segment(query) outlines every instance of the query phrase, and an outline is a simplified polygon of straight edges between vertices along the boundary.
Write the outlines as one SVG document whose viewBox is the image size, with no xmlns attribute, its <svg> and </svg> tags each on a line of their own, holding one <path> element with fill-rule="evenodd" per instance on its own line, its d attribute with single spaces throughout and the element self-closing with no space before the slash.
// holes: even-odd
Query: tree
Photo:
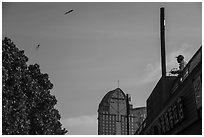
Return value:
<svg viewBox="0 0 204 137">
<path fill-rule="evenodd" d="M 16 134 L 39 135 L 62 135 L 67 133 L 66 129 L 61 127 L 60 119 L 61 117 L 58 110 L 54 107 L 57 103 L 55 96 L 50 94 L 50 90 L 53 88 L 53 84 L 50 82 L 48 74 L 41 73 L 39 64 L 29 65 L 29 66 L 25 63 L 28 61 L 28 57 L 25 56 L 23 50 L 19 50 L 13 42 L 8 38 L 6 36 L 2 42 L 2 134 Z"/>
</svg>

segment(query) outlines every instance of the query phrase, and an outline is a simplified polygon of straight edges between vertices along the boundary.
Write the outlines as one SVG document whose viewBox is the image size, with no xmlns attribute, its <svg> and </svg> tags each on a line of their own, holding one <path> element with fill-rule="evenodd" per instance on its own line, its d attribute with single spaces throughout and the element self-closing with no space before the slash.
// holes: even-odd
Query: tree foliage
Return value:
<svg viewBox="0 0 204 137">
<path fill-rule="evenodd" d="M 13 42 L 9 38 L 5 38 L 2 42 L 2 134 L 12 134 L 19 135 L 17 134 L 38 135 L 61 135 L 66 134 L 67 130 L 61 127 L 60 119 L 61 117 L 58 110 L 54 108 L 57 102 L 55 96 L 51 95 L 49 91 L 53 88 L 53 84 L 50 82 L 48 74 L 41 73 L 39 64 L 29 65 L 29 66 L 25 63 L 28 61 L 28 57 L 25 56 L 23 50 L 19 50 Z"/>
</svg>

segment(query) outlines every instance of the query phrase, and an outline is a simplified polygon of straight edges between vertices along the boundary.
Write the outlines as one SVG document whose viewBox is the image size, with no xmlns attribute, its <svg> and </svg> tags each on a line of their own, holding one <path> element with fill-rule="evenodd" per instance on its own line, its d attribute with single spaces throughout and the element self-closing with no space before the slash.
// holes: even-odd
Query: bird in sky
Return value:
<svg viewBox="0 0 204 137">
<path fill-rule="evenodd" d="M 73 11 L 75 10 L 70 10 L 66 12 L 65 15 L 72 12 Z"/>
<path fill-rule="evenodd" d="M 40 46 L 40 45 L 39 43 L 36 47 L 37 50 Z"/>
</svg>

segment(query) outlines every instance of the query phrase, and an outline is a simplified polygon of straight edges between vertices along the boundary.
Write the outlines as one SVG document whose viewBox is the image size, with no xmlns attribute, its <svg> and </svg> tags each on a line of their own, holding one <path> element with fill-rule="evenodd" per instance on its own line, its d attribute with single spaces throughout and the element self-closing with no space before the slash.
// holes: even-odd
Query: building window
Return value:
<svg viewBox="0 0 204 137">
<path fill-rule="evenodd" d="M 202 108 L 202 85 L 200 76 L 196 78 L 193 82 L 195 95 L 197 108 L 198 110 L 201 106 Z"/>
<path fill-rule="evenodd" d="M 164 116 L 166 126 L 166 130 L 169 131 L 170 129 L 169 124 L 168 113 L 165 113 Z"/>
<path fill-rule="evenodd" d="M 165 122 L 163 116 L 163 114 L 160 118 L 160 121 L 162 129 L 162 133 L 164 134 L 166 132 L 165 127 Z"/>
<path fill-rule="evenodd" d="M 178 109 L 179 122 L 180 120 L 181 122 L 184 118 L 183 105 L 183 103 L 180 97 L 177 101 Z"/>
<path fill-rule="evenodd" d="M 172 109 L 173 113 L 173 118 L 174 120 L 173 119 L 175 126 L 179 121 L 177 113 L 177 106 L 174 104 Z"/>
<path fill-rule="evenodd" d="M 169 124 L 171 130 L 173 127 L 173 118 L 171 106 L 168 110 Z"/>
</svg>

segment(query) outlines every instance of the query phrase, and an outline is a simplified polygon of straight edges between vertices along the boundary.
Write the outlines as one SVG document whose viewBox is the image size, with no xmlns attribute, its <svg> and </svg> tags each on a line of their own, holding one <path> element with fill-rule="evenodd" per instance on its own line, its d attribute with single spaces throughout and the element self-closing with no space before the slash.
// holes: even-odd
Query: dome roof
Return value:
<svg viewBox="0 0 204 137">
<path fill-rule="evenodd" d="M 102 110 L 103 111 L 108 111 L 109 110 L 110 102 L 111 99 L 113 94 L 118 91 L 122 92 L 122 93 L 125 97 L 125 93 L 119 88 L 115 88 L 117 89 L 108 92 L 103 98 L 99 105 L 99 107 L 98 111 Z"/>
</svg>

